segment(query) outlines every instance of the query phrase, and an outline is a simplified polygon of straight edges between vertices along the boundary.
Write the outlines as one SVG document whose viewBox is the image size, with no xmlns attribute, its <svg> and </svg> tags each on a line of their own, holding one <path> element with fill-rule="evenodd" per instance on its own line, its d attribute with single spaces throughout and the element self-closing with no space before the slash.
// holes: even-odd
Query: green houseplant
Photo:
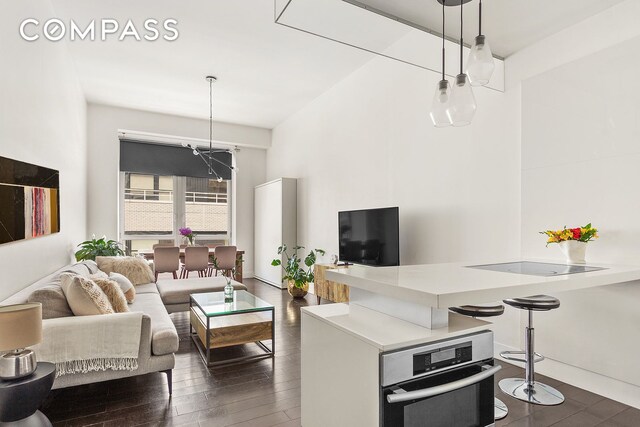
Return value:
<svg viewBox="0 0 640 427">
<path fill-rule="evenodd" d="M 310 282 L 314 281 L 313 267 L 317 258 L 317 254 L 324 255 L 325 251 L 322 249 L 314 249 L 309 252 L 303 260 L 298 254 L 298 251 L 305 248 L 302 246 L 294 246 L 290 255 L 288 251 L 287 245 L 283 244 L 278 248 L 277 255 L 283 255 L 286 260 L 283 265 L 282 259 L 278 258 L 274 259 L 271 263 L 272 266 L 282 266 L 285 272 L 283 279 L 287 281 L 289 293 L 295 298 L 302 298 L 307 294 Z"/>
<path fill-rule="evenodd" d="M 91 240 L 84 241 L 78 245 L 78 249 L 75 253 L 76 261 L 93 260 L 98 256 L 122 256 L 126 254 L 118 242 L 113 240 L 107 240 L 104 235 L 102 238 L 96 239 L 94 235 Z"/>
</svg>

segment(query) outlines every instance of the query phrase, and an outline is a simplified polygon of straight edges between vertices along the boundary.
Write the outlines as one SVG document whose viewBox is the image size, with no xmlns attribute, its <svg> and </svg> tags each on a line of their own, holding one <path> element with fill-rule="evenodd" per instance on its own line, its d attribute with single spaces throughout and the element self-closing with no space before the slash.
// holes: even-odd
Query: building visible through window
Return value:
<svg viewBox="0 0 640 427">
<path fill-rule="evenodd" d="M 158 243 L 182 245 L 183 241 L 178 232 L 179 227 L 190 227 L 196 235 L 196 244 L 214 246 L 228 243 L 230 226 L 230 181 L 217 182 L 216 179 L 153 175 L 124 172 L 121 176 L 124 182 L 121 198 L 122 205 L 120 219 L 121 238 L 124 242 L 129 253 L 135 253 L 140 250 L 150 249 Z"/>
</svg>

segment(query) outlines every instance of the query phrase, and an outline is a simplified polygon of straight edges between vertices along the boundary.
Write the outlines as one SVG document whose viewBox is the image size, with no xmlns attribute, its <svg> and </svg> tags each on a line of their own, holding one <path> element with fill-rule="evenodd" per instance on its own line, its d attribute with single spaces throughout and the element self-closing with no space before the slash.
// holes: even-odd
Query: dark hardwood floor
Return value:
<svg viewBox="0 0 640 427">
<path fill-rule="evenodd" d="M 300 307 L 315 304 L 316 297 L 310 294 L 303 300 L 293 300 L 287 293 L 253 279 L 244 279 L 249 291 L 276 306 L 276 358 L 227 367 L 206 368 L 189 336 L 188 313 L 171 314 L 180 336 L 180 345 L 173 376 L 173 397 L 169 399 L 165 375 L 155 374 L 53 391 L 42 409 L 56 426 L 203 426 L 219 427 L 232 425 L 236 427 L 263 426 L 291 427 L 300 425 Z M 640 410 L 635 409 L 549 378 L 539 377 L 542 381 L 561 390 L 567 398 L 564 404 L 556 407 L 532 406 L 497 393 L 509 407 L 510 413 L 506 419 L 498 422 L 496 426 L 557 426 L 599 426 L 603 427 L 640 426 Z M 253 344 L 220 351 L 219 358 L 260 351 Z M 504 367 L 496 379 L 523 375 L 522 369 L 500 362 Z"/>
</svg>

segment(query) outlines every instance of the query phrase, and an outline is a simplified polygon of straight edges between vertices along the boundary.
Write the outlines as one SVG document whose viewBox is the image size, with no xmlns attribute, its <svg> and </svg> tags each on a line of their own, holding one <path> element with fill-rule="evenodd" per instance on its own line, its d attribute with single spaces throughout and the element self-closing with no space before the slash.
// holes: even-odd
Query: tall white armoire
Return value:
<svg viewBox="0 0 640 427">
<path fill-rule="evenodd" d="M 295 178 L 281 178 L 255 187 L 254 202 L 254 274 L 257 279 L 281 288 L 287 287 L 282 282 L 283 271 L 281 267 L 275 267 L 271 265 L 272 260 L 279 257 L 276 251 L 280 245 L 285 244 L 290 248 L 297 244 L 297 183 Z"/>
</svg>

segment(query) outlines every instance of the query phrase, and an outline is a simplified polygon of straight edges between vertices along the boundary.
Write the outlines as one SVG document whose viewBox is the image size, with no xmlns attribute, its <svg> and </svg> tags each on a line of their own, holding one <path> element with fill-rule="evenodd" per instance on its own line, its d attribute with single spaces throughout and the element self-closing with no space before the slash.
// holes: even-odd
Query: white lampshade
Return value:
<svg viewBox="0 0 640 427">
<path fill-rule="evenodd" d="M 466 75 L 467 74 L 458 74 L 455 83 L 453 86 L 450 99 L 450 104 L 447 110 L 447 114 L 453 126 L 462 126 L 469 125 L 472 121 L 476 111 L 476 103 L 472 88 Z"/>
<path fill-rule="evenodd" d="M 493 55 L 490 47 L 484 35 L 480 35 L 475 38 L 474 43 L 469 53 L 467 64 L 466 73 L 472 86 L 483 86 L 488 84 L 495 68 Z"/>
<path fill-rule="evenodd" d="M 451 126 L 451 121 L 447 113 L 447 109 L 449 108 L 451 96 L 451 92 L 448 80 L 440 80 L 439 82 L 434 95 L 430 116 L 435 127 L 444 127 Z"/>
</svg>

